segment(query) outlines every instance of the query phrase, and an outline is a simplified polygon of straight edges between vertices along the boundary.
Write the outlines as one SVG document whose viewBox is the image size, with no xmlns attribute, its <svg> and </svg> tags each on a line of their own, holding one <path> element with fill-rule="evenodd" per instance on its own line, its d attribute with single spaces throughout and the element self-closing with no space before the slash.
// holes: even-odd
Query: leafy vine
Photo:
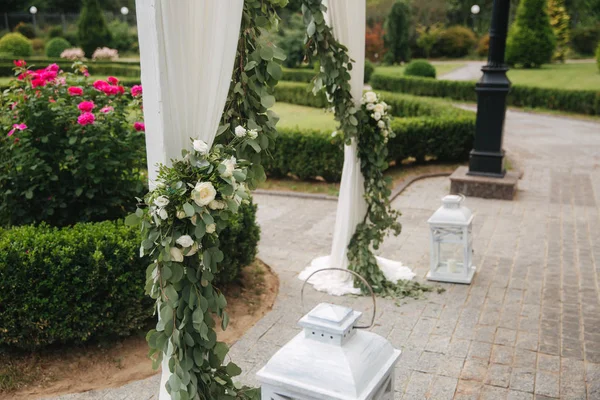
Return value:
<svg viewBox="0 0 600 400">
<path fill-rule="evenodd" d="M 183 150 L 183 159 L 173 161 L 171 167 L 160 166 L 156 188 L 140 200 L 136 212 L 126 219 L 127 224 L 140 226 L 142 239 L 139 255 L 154 261 L 147 268 L 146 292 L 155 300 L 159 317 L 156 327 L 146 334 L 155 368 L 167 357 L 171 375 L 165 387 L 173 400 L 192 400 L 259 399 L 259 390 L 238 386 L 232 379 L 242 371 L 232 362 L 224 364 L 228 349 L 226 344 L 218 342 L 215 327 L 218 321 L 225 330 L 229 322 L 224 294 L 212 284 L 224 255 L 219 248 L 219 234 L 242 205 L 250 201 L 250 190 L 266 177 L 260 161 L 276 136 L 277 115 L 269 109 L 274 103 L 273 89 L 282 74 L 280 63 L 286 56 L 278 49 L 260 38 L 264 30 L 277 27 L 279 19 L 276 10 L 286 5 L 288 0 L 245 0 L 232 83 L 215 143 L 211 148 L 202 140 L 191 140 L 191 151 Z"/>
<path fill-rule="evenodd" d="M 431 288 L 412 281 L 401 281 L 394 283 L 387 280 L 378 266 L 373 250 L 377 250 L 388 232 L 398 235 L 401 231 L 401 225 L 397 220 L 401 213 L 391 207 L 390 194 L 391 179 L 383 175 L 388 166 L 387 158 L 388 154 L 387 145 L 388 138 L 394 135 L 388 121 L 384 121 L 385 127 L 381 128 L 379 122 L 382 116 L 374 117 L 373 107 L 379 104 L 385 109 L 385 103 L 381 104 L 376 94 L 372 92 L 367 93 L 363 99 L 362 106 L 358 109 L 351 94 L 350 72 L 353 66 L 346 47 L 335 39 L 332 30 L 325 21 L 326 6 L 319 0 L 303 0 L 302 10 L 307 29 L 306 47 L 308 60 L 319 62 L 321 69 L 312 81 L 314 94 L 324 89 L 333 106 L 336 120 L 340 123 L 339 131 L 343 132 L 344 143 L 350 144 L 353 139 L 357 141 L 358 153 L 361 163 L 361 171 L 365 179 L 364 187 L 367 212 L 363 220 L 357 227 L 348 247 L 349 268 L 363 276 L 377 293 L 398 298 L 408 296 L 417 297 Z M 355 284 L 364 292 L 368 291 L 361 280 L 355 280 Z"/>
</svg>

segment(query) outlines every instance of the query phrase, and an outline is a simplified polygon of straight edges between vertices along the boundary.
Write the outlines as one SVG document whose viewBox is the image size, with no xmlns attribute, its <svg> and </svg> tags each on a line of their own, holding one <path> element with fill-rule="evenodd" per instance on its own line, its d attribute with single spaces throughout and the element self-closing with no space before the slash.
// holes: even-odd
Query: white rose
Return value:
<svg viewBox="0 0 600 400">
<path fill-rule="evenodd" d="M 221 176 L 225 178 L 231 177 L 236 166 L 236 159 L 235 157 L 231 157 L 231 158 L 226 160 L 222 163 L 226 168 L 225 172 L 223 172 Z"/>
<path fill-rule="evenodd" d="M 382 101 L 380 104 L 383 105 L 384 109 L 386 110 L 390 108 L 389 105 L 386 105 L 388 104 Z"/>
<path fill-rule="evenodd" d="M 258 136 L 258 131 L 254 129 L 249 131 L 248 132 L 248 136 L 252 139 L 256 139 Z"/>
<path fill-rule="evenodd" d="M 194 240 L 188 235 L 183 235 L 177 239 L 176 242 L 176 243 L 185 248 L 192 246 L 194 244 Z"/>
<path fill-rule="evenodd" d="M 161 208 L 160 210 L 159 208 L 158 214 L 161 219 L 166 220 L 168 217 L 168 213 L 165 208 Z"/>
<path fill-rule="evenodd" d="M 170 253 L 172 261 L 178 262 L 182 262 L 183 260 L 183 254 L 181 250 L 179 248 L 175 247 L 171 247 L 170 249 Z"/>
<path fill-rule="evenodd" d="M 192 200 L 199 206 L 205 206 L 215 199 L 217 193 L 214 187 L 211 182 L 198 182 L 193 190 L 192 189 L 191 196 Z"/>
<path fill-rule="evenodd" d="M 208 153 L 209 149 L 209 147 L 207 143 L 203 141 L 198 139 L 193 141 L 193 146 L 194 150 L 198 152 L 203 155 L 205 155 Z"/>
<path fill-rule="evenodd" d="M 383 114 L 385 110 L 385 108 L 383 104 L 378 104 L 374 106 L 374 111 L 376 112 L 380 112 L 378 113 Z"/>
<path fill-rule="evenodd" d="M 169 204 L 169 200 L 165 195 L 157 197 L 154 201 L 154 204 L 160 208 L 162 208 L 168 205 Z"/>
<path fill-rule="evenodd" d="M 190 219 L 193 225 L 196 226 L 197 224 L 197 214 L 194 214 Z"/>
<path fill-rule="evenodd" d="M 245 136 L 247 131 L 246 130 L 245 128 L 239 125 L 235 128 L 235 136 L 239 137 L 243 137 Z"/>
<path fill-rule="evenodd" d="M 372 115 L 373 118 L 377 121 L 379 121 L 381 118 L 381 114 L 377 112 L 374 112 Z"/>
<path fill-rule="evenodd" d="M 178 219 L 184 219 L 186 217 L 186 213 L 182 210 L 178 210 L 180 211 L 177 211 L 176 216 Z"/>
<path fill-rule="evenodd" d="M 211 210 L 218 210 L 223 209 L 225 208 L 225 204 L 222 202 L 218 200 L 213 200 L 208 205 Z"/>
<path fill-rule="evenodd" d="M 371 91 L 365 93 L 365 98 L 368 103 L 373 103 L 377 101 L 377 94 Z"/>
<path fill-rule="evenodd" d="M 206 226 L 206 233 L 212 234 L 213 233 L 216 231 L 216 226 L 214 223 Z"/>
<path fill-rule="evenodd" d="M 198 244 L 194 242 L 192 246 L 185 256 L 191 256 L 197 253 L 199 246 L 198 248 Z"/>
<path fill-rule="evenodd" d="M 382 129 L 385 128 L 386 124 L 385 126 L 385 122 L 380 120 L 377 125 L 378 125 L 378 127 Z"/>
<path fill-rule="evenodd" d="M 369 103 L 366 105 L 366 109 L 370 111 L 372 111 L 374 109 L 375 105 L 371 103 Z"/>
</svg>

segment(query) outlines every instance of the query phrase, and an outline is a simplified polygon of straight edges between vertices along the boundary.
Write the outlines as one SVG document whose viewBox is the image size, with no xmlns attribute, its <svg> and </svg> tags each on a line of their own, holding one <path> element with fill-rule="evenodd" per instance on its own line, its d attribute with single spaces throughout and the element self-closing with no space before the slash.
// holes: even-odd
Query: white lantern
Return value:
<svg viewBox="0 0 600 400">
<path fill-rule="evenodd" d="M 305 329 L 278 351 L 258 373 L 257 377 L 261 384 L 262 400 L 393 400 L 394 390 L 394 367 L 400 355 L 400 351 L 395 349 L 386 339 L 374 333 L 358 329 L 355 324 L 362 314 L 346 307 L 325 303 L 321 303 L 300 320 L 299 325 Z"/>
<path fill-rule="evenodd" d="M 442 200 L 443 205 L 429 218 L 431 247 L 430 270 L 427 275 L 427 279 L 435 281 L 470 284 L 473 278 L 476 268 L 472 264 L 472 224 L 474 216 L 468 208 L 462 205 L 465 196 L 459 195 L 447 195 Z"/>
</svg>

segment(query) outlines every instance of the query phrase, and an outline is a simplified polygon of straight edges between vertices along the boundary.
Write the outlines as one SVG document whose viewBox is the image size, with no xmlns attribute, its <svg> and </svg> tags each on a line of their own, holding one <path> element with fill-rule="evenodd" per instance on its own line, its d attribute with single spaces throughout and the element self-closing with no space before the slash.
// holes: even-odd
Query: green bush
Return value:
<svg viewBox="0 0 600 400">
<path fill-rule="evenodd" d="M 111 35 L 105 20 L 103 11 L 100 6 L 98 0 L 84 0 L 83 5 L 78 24 L 78 43 L 85 53 L 87 58 L 91 58 L 95 50 L 110 45 L 112 40 Z"/>
<path fill-rule="evenodd" d="M 137 42 L 137 35 L 132 32 L 130 27 L 128 23 L 116 19 L 110 22 L 108 27 L 112 37 L 112 43 L 111 47 L 116 49 L 120 52 L 124 52 L 132 50 L 134 43 Z"/>
<path fill-rule="evenodd" d="M 507 100 L 508 105 L 520 107 L 540 108 L 573 112 L 592 115 L 600 115 L 600 91 L 586 90 L 569 90 L 513 85 L 510 90 Z M 436 80 L 411 77 L 398 77 L 376 72 L 371 79 L 371 84 L 374 89 L 424 96 L 441 97 L 464 101 L 476 102 L 475 82 Z"/>
<path fill-rule="evenodd" d="M 432 156 L 441 161 L 461 161 L 467 159 L 470 151 L 475 130 L 475 115 L 471 112 L 457 109 L 442 101 L 384 92 L 379 92 L 386 103 L 391 106 L 392 115 L 403 118 L 394 119 L 392 127 L 397 134 L 390 142 L 389 160 L 399 162 L 409 157 L 413 157 L 419 161 L 424 161 L 427 156 Z M 278 177 L 292 175 L 304 180 L 320 177 L 331 182 L 340 181 L 343 162 L 343 154 L 339 137 L 332 137 L 332 133 L 315 130 L 289 129 L 278 128 L 279 134 L 275 146 L 271 151 L 272 156 L 264 160 L 265 171 L 271 176 Z M 321 108 L 329 105 L 324 95 L 314 96 L 306 90 L 306 84 L 287 82 L 281 82 L 277 85 L 275 95 L 278 101 L 301 105 Z"/>
<path fill-rule="evenodd" d="M 487 57 L 489 52 L 489 46 L 490 38 L 489 34 L 486 34 L 479 40 L 476 52 L 479 56 L 483 57 Z"/>
<path fill-rule="evenodd" d="M 409 76 L 415 76 L 431 78 L 436 78 L 436 71 L 434 67 L 430 63 L 425 60 L 414 60 L 407 65 L 404 71 L 404 75 Z"/>
<path fill-rule="evenodd" d="M 469 28 L 462 26 L 453 26 L 440 31 L 438 40 L 434 46 L 434 54 L 438 56 L 457 58 L 466 56 L 474 47 L 477 41 L 475 34 Z"/>
<path fill-rule="evenodd" d="M 58 37 L 52 39 L 46 44 L 45 51 L 47 57 L 53 57 L 57 58 L 60 57 L 61 53 L 65 50 L 72 47 L 72 46 L 67 40 L 63 38 Z"/>
<path fill-rule="evenodd" d="M 152 315 L 152 301 L 144 293 L 145 270 L 150 261 L 139 257 L 139 235 L 136 230 L 108 220 L 101 223 L 84 223 L 65 228 L 53 228 L 46 225 L 21 227 L 5 230 L 0 233 L 0 324 L 0 346 L 33 349 L 56 343 L 81 343 L 94 338 L 126 335 L 142 327 L 144 322 Z"/>
<path fill-rule="evenodd" d="M 372 75 L 375 70 L 375 67 L 371 61 L 367 59 L 365 59 L 364 70 L 364 82 L 367 83 L 369 82 Z"/>
<path fill-rule="evenodd" d="M 39 70 L 20 71 L 26 79 L 13 81 L 11 90 L 3 92 L 1 97 L 0 130 L 9 133 L 0 136 L 0 226 L 46 222 L 54 226 L 64 226 L 79 222 L 113 220 L 128 214 L 134 206 L 129 200 L 145 192 L 140 176 L 145 169 L 144 133 L 135 131 L 132 120 L 140 111 L 139 99 L 132 99 L 125 89 L 106 83 L 96 89 L 91 82 L 79 74 L 58 73 L 59 66 L 55 64 Z M 67 85 L 56 85 L 57 80 L 66 79 Z M 71 85 L 76 86 L 79 93 L 70 93 Z"/>
<path fill-rule="evenodd" d="M 589 27 L 578 27 L 571 30 L 571 36 L 570 40 L 571 46 L 576 52 L 582 55 L 592 55 L 594 51 L 600 42 L 600 24 Z"/>
<path fill-rule="evenodd" d="M 24 36 L 29 39 L 32 39 L 36 37 L 36 33 L 33 25 L 28 23 L 23 22 L 19 22 L 15 28 L 14 27 L 14 32 L 20 33 Z"/>
<path fill-rule="evenodd" d="M 411 10 L 409 4 L 403 0 L 399 0 L 394 3 L 385 23 L 385 29 L 384 42 L 385 46 L 388 50 L 384 57 L 384 63 L 391 64 L 410 61 L 410 46 L 409 42 L 410 36 L 410 30 Z"/>
<path fill-rule="evenodd" d="M 599 44 L 596 50 L 596 60 L 599 71 L 600 73 L 600 44 Z"/>
<path fill-rule="evenodd" d="M 317 73 L 313 70 L 309 69 L 300 69 L 282 68 L 283 73 L 282 78 L 283 81 L 302 82 L 310 82 L 314 78 Z"/>
<path fill-rule="evenodd" d="M 107 221 L 99 223 L 79 223 L 71 227 L 53 228 L 43 224 L 39 226 L 24 226 L 0 231 L 0 347 L 10 347 L 30 350 L 60 343 L 79 344 L 87 341 L 127 335 L 143 327 L 153 313 L 154 302 L 144 292 L 146 268 L 151 260 L 139 258 L 139 229 L 125 226 L 120 222 Z M 226 255 L 215 278 L 220 285 L 232 281 L 239 275 L 240 269 L 254 260 L 260 232 L 255 220 L 256 205 L 243 205 L 236 216 L 232 218 L 230 226 L 221 233 L 221 248 Z"/>
<path fill-rule="evenodd" d="M 50 39 L 60 37 L 64 37 L 64 32 L 62 27 L 63 26 L 57 25 L 50 27 L 48 31 L 48 36 Z"/>
<path fill-rule="evenodd" d="M 32 42 L 20 33 L 8 33 L 1 38 L 0 39 L 0 53 L 5 53 L 15 57 L 27 57 L 31 55 L 33 51 Z"/>
<path fill-rule="evenodd" d="M 518 6 L 515 21 L 510 28 L 508 35 L 506 46 L 506 62 L 510 65 L 516 65 L 528 68 L 536 68 L 546 63 L 551 62 L 556 44 L 556 39 L 550 21 L 547 10 L 547 0 L 522 0 Z"/>
</svg>

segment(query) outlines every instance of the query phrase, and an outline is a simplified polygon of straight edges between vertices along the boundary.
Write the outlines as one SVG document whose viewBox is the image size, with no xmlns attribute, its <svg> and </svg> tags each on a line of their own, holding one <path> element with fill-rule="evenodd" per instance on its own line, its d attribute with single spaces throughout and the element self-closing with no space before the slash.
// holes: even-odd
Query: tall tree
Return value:
<svg viewBox="0 0 600 400">
<path fill-rule="evenodd" d="M 556 46 L 553 58 L 564 63 L 568 49 L 570 38 L 570 18 L 567 12 L 564 0 L 549 0 L 548 6 L 548 10 L 550 21 L 556 40 Z"/>
<path fill-rule="evenodd" d="M 99 4 L 98 0 L 84 0 L 83 6 L 80 17 L 78 27 L 78 36 L 79 42 L 87 57 L 91 57 L 94 51 L 99 47 L 108 46 L 111 42 L 111 36 L 107 26 L 103 12 Z"/>
<path fill-rule="evenodd" d="M 547 10 L 547 0 L 521 0 L 517 10 L 516 19 L 509 31 L 506 50 L 506 61 L 511 65 L 520 65 L 526 68 L 536 68 L 551 61 L 556 44 L 556 39 L 553 32 Z"/>
<path fill-rule="evenodd" d="M 384 43 L 388 50 L 384 57 L 384 61 L 389 64 L 410 61 L 410 49 L 409 45 L 411 17 L 410 8 L 406 1 L 400 0 L 394 4 L 386 21 L 385 30 Z"/>
</svg>

